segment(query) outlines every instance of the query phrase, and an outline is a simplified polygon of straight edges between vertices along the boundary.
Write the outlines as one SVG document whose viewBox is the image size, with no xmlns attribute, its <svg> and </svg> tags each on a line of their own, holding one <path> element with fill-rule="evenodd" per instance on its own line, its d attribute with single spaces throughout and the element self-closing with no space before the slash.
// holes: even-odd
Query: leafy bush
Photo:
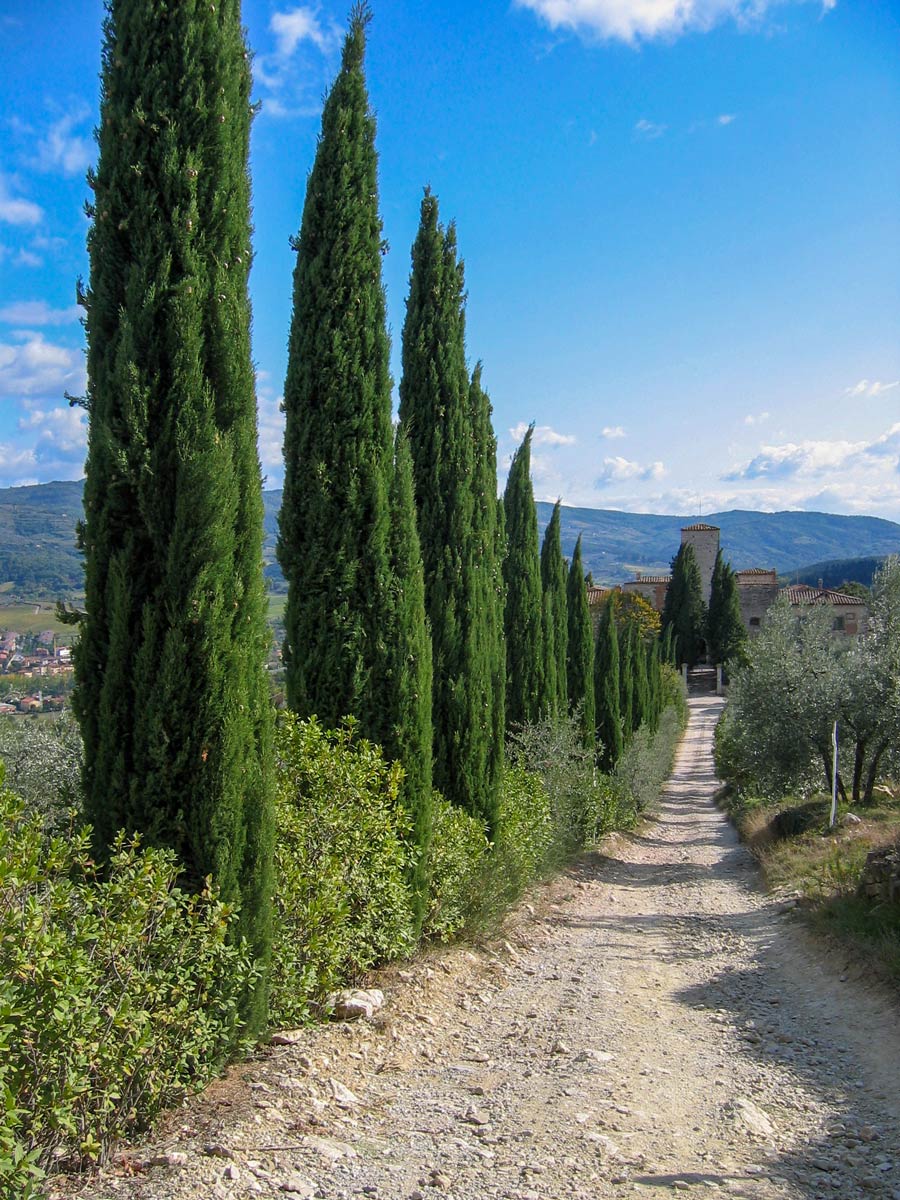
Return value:
<svg viewBox="0 0 900 1200">
<path fill-rule="evenodd" d="M 563 862 L 612 827 L 614 803 L 608 777 L 597 769 L 593 752 L 584 747 L 579 719 L 576 715 L 572 717 L 547 719 L 520 727 L 509 735 L 509 758 L 525 770 L 538 776 L 549 799 L 552 816 L 553 832 L 551 860 Z"/>
<path fill-rule="evenodd" d="M 430 888 L 430 904 L 423 928 L 423 938 L 445 942 L 463 929 L 471 919 L 491 849 L 484 822 L 445 800 L 438 792 L 434 794 L 432 814 L 433 821 L 429 860 Z"/>
<path fill-rule="evenodd" d="M 89 853 L 89 829 L 72 830 L 64 837 L 46 838 L 39 816 L 28 816 L 20 799 L 0 787 L 0 1102 L 0 1193 L 27 1196 L 36 1168 L 57 1157 L 100 1159 L 112 1142 L 133 1132 L 213 1076 L 237 1041 L 239 1000 L 253 975 L 245 956 L 227 940 L 233 914 L 210 893 L 189 897 L 175 888 L 178 866 L 170 851 L 143 850 L 121 837 L 114 848 L 108 880 L 99 880 Z"/>
<path fill-rule="evenodd" d="M 402 768 L 386 762 L 378 746 L 356 738 L 352 721 L 335 731 L 325 731 L 314 717 L 304 722 L 284 713 L 277 729 L 278 782 L 276 806 L 276 923 L 272 978 L 271 1021 L 279 1025 L 307 1019 L 329 990 L 351 980 L 376 963 L 409 954 L 414 945 L 413 907 L 408 882 L 411 866 L 410 821 L 398 797 Z"/>
<path fill-rule="evenodd" d="M 658 799 L 662 788 L 671 771 L 677 746 L 685 726 L 687 711 L 682 695 L 681 703 L 670 703 L 662 714 L 655 734 L 646 725 L 642 725 L 625 749 L 613 772 L 612 785 L 616 808 L 615 821 L 618 826 L 628 825 L 639 814 L 650 808 Z"/>
<path fill-rule="evenodd" d="M 51 720 L 16 717 L 0 718 L 0 757 L 6 765 L 6 783 L 24 802 L 28 811 L 40 814 L 47 832 L 59 832 L 67 826 L 69 810 L 80 806 L 83 748 L 79 726 L 69 712 L 63 712 L 58 718 Z"/>
</svg>

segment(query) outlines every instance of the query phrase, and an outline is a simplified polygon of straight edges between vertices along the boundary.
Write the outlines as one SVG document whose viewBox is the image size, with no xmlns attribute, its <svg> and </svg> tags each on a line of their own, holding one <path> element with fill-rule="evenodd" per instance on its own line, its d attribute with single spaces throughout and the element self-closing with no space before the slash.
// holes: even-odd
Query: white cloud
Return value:
<svg viewBox="0 0 900 1200">
<path fill-rule="evenodd" d="M 38 255 L 29 250 L 23 248 L 19 250 L 14 259 L 14 264 L 18 266 L 23 266 L 31 268 L 38 268 L 44 265 L 44 260 Z"/>
<path fill-rule="evenodd" d="M 517 6 L 532 11 L 552 29 L 572 32 L 587 39 L 600 40 L 617 40 L 633 43 L 660 37 L 674 38 L 690 31 L 707 31 L 723 21 L 732 20 L 742 28 L 758 25 L 765 12 L 779 0 L 514 0 Z M 835 5 L 836 0 L 825 0 L 823 7 L 826 11 Z"/>
<path fill-rule="evenodd" d="M 867 449 L 867 443 L 842 440 L 807 440 L 799 443 L 790 442 L 778 445 L 763 445 L 757 455 L 744 465 L 735 467 L 721 477 L 726 480 L 784 479 L 796 476 L 809 477 L 825 471 L 833 471 L 843 466 Z"/>
<path fill-rule="evenodd" d="M 596 481 L 596 486 L 601 488 L 607 486 L 611 483 L 629 480 L 638 480 L 647 481 L 661 478 L 665 473 L 664 464 L 660 461 L 655 461 L 649 464 L 642 464 L 628 460 L 621 456 L 605 457 Z"/>
<path fill-rule="evenodd" d="M 619 439 L 627 437 L 624 428 L 620 425 L 615 426 L 607 426 L 602 429 L 600 437 L 607 439 Z"/>
<path fill-rule="evenodd" d="M 64 309 L 53 309 L 43 300 L 25 301 L 12 303 L 0 308 L 0 322 L 20 326 L 34 327 L 41 326 L 70 324 L 78 320 L 81 314 L 80 308 L 74 305 Z"/>
<path fill-rule="evenodd" d="M 87 435 L 87 415 L 83 408 L 66 404 L 49 408 L 41 408 L 25 402 L 25 414 L 18 422 L 18 429 L 22 432 L 37 432 L 37 441 L 34 451 L 36 461 L 40 462 L 48 460 L 73 459 L 78 462 L 83 461 Z"/>
<path fill-rule="evenodd" d="M 276 36 L 276 53 L 283 58 L 290 58 L 302 42 L 309 41 L 325 54 L 330 50 L 333 39 L 333 34 L 324 30 L 314 10 L 305 6 L 283 12 L 274 13 L 270 22 L 270 29 Z"/>
<path fill-rule="evenodd" d="M 654 140 L 662 136 L 667 130 L 667 125 L 653 122 L 642 118 L 636 122 L 634 129 L 639 136 L 647 140 Z"/>
<path fill-rule="evenodd" d="M 744 419 L 744 424 L 748 426 L 753 426 L 767 422 L 770 418 L 770 413 L 767 411 L 756 414 L 747 414 Z"/>
<path fill-rule="evenodd" d="M 45 137 L 38 142 L 34 165 L 42 171 L 59 172 L 66 176 L 74 176 L 84 172 L 93 160 L 94 146 L 91 139 L 74 133 L 75 128 L 89 117 L 91 111 L 85 106 L 78 106 L 75 110 L 63 116 L 51 125 Z"/>
<path fill-rule="evenodd" d="M 716 123 L 720 126 L 727 126 L 733 123 L 736 119 L 736 114 L 730 114 L 727 113 L 721 114 L 716 118 Z"/>
<path fill-rule="evenodd" d="M 573 445 L 577 440 L 575 436 L 558 433 L 549 426 L 535 426 L 532 438 L 532 446 L 554 446 Z M 518 444 L 523 440 L 529 427 L 528 423 L 522 422 L 509 430 L 511 438 Z"/>
<path fill-rule="evenodd" d="M 61 397 L 65 390 L 79 394 L 85 389 L 85 372 L 84 357 L 80 351 L 46 341 L 41 333 L 32 331 L 19 331 L 12 334 L 17 344 L 0 343 L 0 395 L 18 398 L 56 395 Z"/>
<path fill-rule="evenodd" d="M 326 84 L 325 65 L 340 45 L 341 31 L 333 22 L 320 20 L 317 8 L 302 6 L 272 14 L 268 29 L 274 37 L 275 47 L 270 53 L 258 54 L 254 61 L 254 81 L 270 94 L 263 98 L 262 113 L 269 117 L 286 118 L 316 115 L 321 111 L 321 103 L 310 103 L 314 92 L 317 102 L 322 88 Z"/>
<path fill-rule="evenodd" d="M 851 397 L 867 396 L 873 398 L 900 386 L 900 380 L 884 383 L 880 381 L 871 381 L 867 379 L 862 379 L 852 386 L 845 389 L 844 394 Z"/>
<path fill-rule="evenodd" d="M 262 472 L 266 479 L 267 486 L 281 486 L 284 471 L 283 456 L 283 447 L 285 416 L 282 411 L 282 396 L 272 396 L 271 389 L 261 386 L 258 390 L 258 447 Z M 265 373 L 260 371 L 257 376 L 259 380 Z"/>
<path fill-rule="evenodd" d="M 0 175 L 0 220 L 12 225 L 21 226 L 31 226 L 39 224 L 43 218 L 43 210 L 35 202 L 13 195 L 2 175 Z"/>
</svg>

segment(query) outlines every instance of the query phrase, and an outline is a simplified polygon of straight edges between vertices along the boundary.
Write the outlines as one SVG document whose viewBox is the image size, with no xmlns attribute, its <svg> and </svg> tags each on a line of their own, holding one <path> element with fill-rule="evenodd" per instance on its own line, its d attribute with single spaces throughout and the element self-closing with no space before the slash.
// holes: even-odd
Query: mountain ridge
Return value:
<svg viewBox="0 0 900 1200">
<path fill-rule="evenodd" d="M 592 572 L 597 582 L 616 583 L 631 577 L 637 569 L 645 573 L 666 572 L 680 542 L 680 528 L 700 520 L 720 527 L 723 553 L 735 569 L 769 567 L 784 575 L 801 571 L 810 564 L 900 553 L 900 524 L 882 518 L 784 510 L 773 514 L 739 509 L 697 517 L 640 513 L 562 506 L 561 531 L 564 555 L 571 556 L 579 532 L 586 569 Z M 76 547 L 75 525 L 82 516 L 82 482 L 55 482 L 0 489 L 0 584 L 13 584 L 11 589 L 23 593 L 67 595 L 81 590 L 81 559 Z M 265 528 L 264 555 L 267 576 L 275 589 L 285 588 L 274 556 L 281 490 L 263 491 Z M 537 508 L 541 535 L 548 522 L 553 505 L 539 501 Z"/>
</svg>

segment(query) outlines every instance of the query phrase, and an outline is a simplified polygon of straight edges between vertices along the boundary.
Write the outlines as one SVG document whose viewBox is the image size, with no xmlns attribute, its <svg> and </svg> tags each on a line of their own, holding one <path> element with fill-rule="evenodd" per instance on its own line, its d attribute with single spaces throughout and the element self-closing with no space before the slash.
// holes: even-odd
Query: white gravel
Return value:
<svg viewBox="0 0 900 1200">
<path fill-rule="evenodd" d="M 566 876 L 539 890 L 513 915 L 505 941 L 477 951 L 457 949 L 372 977 L 388 999 L 374 1021 L 309 1029 L 295 1046 L 271 1048 L 171 1116 L 148 1144 L 128 1149 L 93 1180 L 54 1180 L 57 1196 L 149 1200 L 306 1196 L 343 1200 L 359 1197 L 538 1200 L 684 1193 L 715 1196 L 900 1200 L 900 1024 L 893 1000 L 862 983 L 808 938 L 794 916 L 760 892 L 755 865 L 715 806 L 711 740 L 721 701 L 699 696 L 659 816 L 636 836 L 613 838 Z"/>
</svg>

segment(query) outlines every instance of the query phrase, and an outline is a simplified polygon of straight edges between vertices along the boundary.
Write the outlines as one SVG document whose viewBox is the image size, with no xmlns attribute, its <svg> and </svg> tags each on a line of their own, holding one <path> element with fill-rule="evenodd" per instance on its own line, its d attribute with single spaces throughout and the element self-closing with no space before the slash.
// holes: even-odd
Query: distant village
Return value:
<svg viewBox="0 0 900 1200">
<path fill-rule="evenodd" d="M 735 571 L 742 618 L 751 639 L 759 634 L 766 613 L 782 594 L 797 611 L 813 606 L 828 606 L 833 610 L 832 631 L 835 636 L 853 637 L 867 633 L 868 607 L 861 597 L 821 586 L 795 585 L 780 587 L 775 568 L 754 567 Z M 699 570 L 704 600 L 709 603 L 715 562 L 720 546 L 720 527 L 704 523 L 695 523 L 681 528 L 681 543 L 692 545 Z M 671 575 L 638 575 L 622 584 L 620 589 L 623 593 L 640 595 L 658 612 L 662 612 L 668 587 L 671 581 Z M 591 607 L 601 604 L 611 589 L 594 587 L 588 590 Z"/>
<path fill-rule="evenodd" d="M 14 676 L 17 682 L 34 681 L 29 687 L 10 689 L 0 701 L 0 715 L 31 714 L 62 710 L 66 701 L 58 684 L 70 682 L 73 670 L 71 647 L 59 643 L 56 635 L 51 629 L 37 634 L 25 634 L 0 631 L 0 683 L 7 676 Z"/>
</svg>

